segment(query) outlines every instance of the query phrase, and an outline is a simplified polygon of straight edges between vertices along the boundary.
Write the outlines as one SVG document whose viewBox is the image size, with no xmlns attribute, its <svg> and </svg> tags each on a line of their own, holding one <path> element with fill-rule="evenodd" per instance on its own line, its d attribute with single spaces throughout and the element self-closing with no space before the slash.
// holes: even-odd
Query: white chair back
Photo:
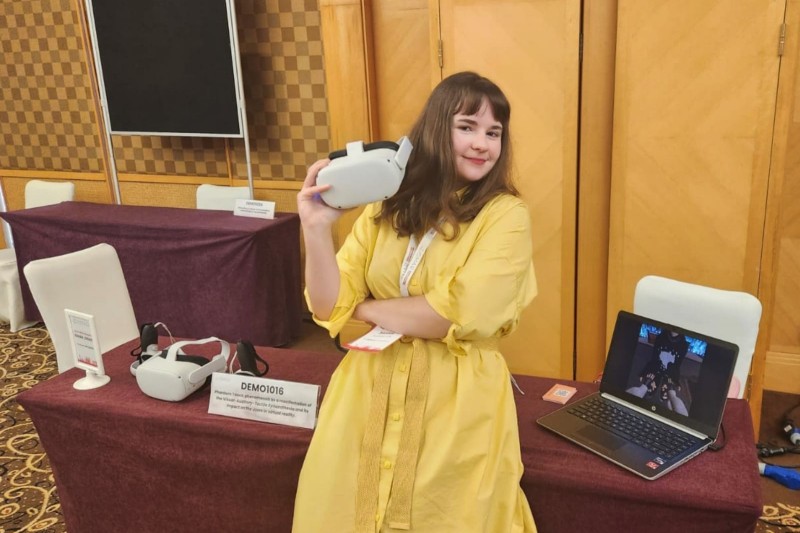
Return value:
<svg viewBox="0 0 800 533">
<path fill-rule="evenodd" d="M 674 280 L 657 276 L 645 276 L 636 285 L 634 300 L 634 313 L 691 330 L 735 344 L 739 347 L 739 352 L 728 397 L 743 398 L 758 334 L 762 308 L 760 301 L 750 293 L 723 290 Z"/>
<path fill-rule="evenodd" d="M 200 209 L 234 211 L 236 200 L 241 199 L 250 199 L 250 192 L 249 187 L 237 187 L 219 186 L 208 184 L 202 184 L 197 188 L 196 195 L 196 207 Z"/>
<path fill-rule="evenodd" d="M 59 373 L 75 366 L 64 309 L 68 308 L 94 316 L 100 348 L 105 352 L 139 336 L 139 331 L 121 265 L 116 252 L 112 246 L 103 243 L 73 253 L 32 261 L 25 266 L 24 272 L 32 293 L 55 347 Z"/>
<path fill-rule="evenodd" d="M 13 237 L 9 225 L 3 220 L 1 223 L 3 231 L 3 235 L 7 248 L 14 248 Z M 7 212 L 7 203 L 6 203 L 4 191 L 2 186 L 0 186 L 0 211 Z"/>
<path fill-rule="evenodd" d="M 9 321 L 10 332 L 16 332 L 31 326 L 36 323 L 25 320 L 24 311 L 18 270 L 15 252 L 13 248 L 0 249 L 0 320 Z"/>
<path fill-rule="evenodd" d="M 74 182 L 60 182 L 40 180 L 30 180 L 25 187 L 25 208 L 31 208 L 54 204 L 66 201 L 70 201 L 74 200 L 75 190 Z"/>
</svg>

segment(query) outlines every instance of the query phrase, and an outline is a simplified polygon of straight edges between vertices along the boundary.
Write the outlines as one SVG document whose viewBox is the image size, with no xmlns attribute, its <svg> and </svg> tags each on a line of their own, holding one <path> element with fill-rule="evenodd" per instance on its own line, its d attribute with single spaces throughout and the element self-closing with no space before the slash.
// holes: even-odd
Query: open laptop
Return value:
<svg viewBox="0 0 800 533">
<path fill-rule="evenodd" d="M 599 392 L 565 406 L 539 419 L 539 424 L 626 469 L 649 480 L 656 479 L 704 451 L 717 437 L 739 348 L 734 344 L 624 311 L 619 311 L 601 382 Z"/>
</svg>

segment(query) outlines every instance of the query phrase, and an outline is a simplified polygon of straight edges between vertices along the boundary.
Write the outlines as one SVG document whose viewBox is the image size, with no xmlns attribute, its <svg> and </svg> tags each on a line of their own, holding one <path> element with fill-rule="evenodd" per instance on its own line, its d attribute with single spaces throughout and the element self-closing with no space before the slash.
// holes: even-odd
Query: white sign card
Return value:
<svg viewBox="0 0 800 533">
<path fill-rule="evenodd" d="M 86 371 L 86 376 L 73 384 L 74 388 L 81 390 L 93 389 L 102 386 L 110 381 L 110 377 L 105 374 L 100 346 L 93 316 L 88 314 L 69 309 L 64 309 L 65 315 L 70 336 L 70 341 L 76 367 Z"/>
<path fill-rule="evenodd" d="M 242 216 L 255 218 L 274 219 L 275 209 L 275 202 L 243 199 L 237 199 L 236 202 L 233 213 L 237 216 Z"/>
<path fill-rule="evenodd" d="M 257 421 L 311 429 L 315 427 L 320 386 L 316 385 L 261 378 L 240 374 L 213 373 L 212 378 L 208 413 Z"/>
<path fill-rule="evenodd" d="M 402 335 L 380 327 L 376 326 L 363 336 L 348 343 L 343 344 L 346 348 L 363 351 L 379 352 L 387 347 L 402 337 Z"/>
</svg>

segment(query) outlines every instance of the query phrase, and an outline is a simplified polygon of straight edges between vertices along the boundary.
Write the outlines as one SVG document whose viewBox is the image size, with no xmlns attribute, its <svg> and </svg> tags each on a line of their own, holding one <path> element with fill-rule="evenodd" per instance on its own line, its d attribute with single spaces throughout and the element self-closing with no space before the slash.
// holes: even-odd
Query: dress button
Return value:
<svg viewBox="0 0 800 533">
<path fill-rule="evenodd" d="M 407 367 L 406 364 L 402 363 L 398 368 L 399 371 L 403 373 L 404 373 L 407 371 Z"/>
<path fill-rule="evenodd" d="M 401 419 L 401 415 L 398 413 L 394 413 L 391 418 L 392 418 L 393 421 L 398 421 Z"/>
<path fill-rule="evenodd" d="M 392 462 L 388 460 L 385 460 L 382 465 L 384 469 L 388 469 L 387 470 L 392 468 Z"/>
</svg>

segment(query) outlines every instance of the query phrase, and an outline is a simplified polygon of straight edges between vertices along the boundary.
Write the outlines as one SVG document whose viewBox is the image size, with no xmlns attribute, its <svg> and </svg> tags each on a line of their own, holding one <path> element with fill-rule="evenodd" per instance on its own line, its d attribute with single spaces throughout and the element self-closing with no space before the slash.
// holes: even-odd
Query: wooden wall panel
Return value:
<svg viewBox="0 0 800 533">
<path fill-rule="evenodd" d="M 539 293 L 531 306 L 524 312 L 519 329 L 503 345 L 503 352 L 512 370 L 517 373 L 571 378 L 573 373 L 577 138 L 580 2 L 556 0 L 490 2 L 471 0 L 441 0 L 440 20 L 444 50 L 444 75 L 464 70 L 474 70 L 496 82 L 508 96 L 512 107 L 511 127 L 517 183 L 532 215 L 534 254 Z"/>
<path fill-rule="evenodd" d="M 432 89 L 441 78 L 439 67 L 431 62 L 431 50 L 436 47 L 436 42 L 431 36 L 428 0 L 374 0 L 372 4 L 375 69 L 377 129 L 375 133 L 376 140 L 396 140 L 408 133 Z"/>
<path fill-rule="evenodd" d="M 591 381 L 602 371 L 607 351 L 606 326 L 606 307 L 608 268 L 608 254 L 612 141 L 617 0 L 596 0 L 584 3 L 583 22 L 582 90 L 581 99 L 578 204 L 575 350 L 576 361 L 575 375 L 578 380 Z"/>
<path fill-rule="evenodd" d="M 779 247 L 775 293 L 775 312 L 772 325 L 770 350 L 800 355 L 800 79 L 795 84 L 795 100 L 786 152 L 786 161 L 783 187 L 780 208 L 780 224 L 776 231 Z"/>
<path fill-rule="evenodd" d="M 785 8 L 784 1 L 743 0 L 739 2 L 672 0 L 653 1 L 619 0 L 617 38 L 610 230 L 607 334 L 613 329 L 613 318 L 619 309 L 631 309 L 636 282 L 645 275 L 654 274 L 723 289 L 740 290 L 758 295 L 768 309 L 765 295 L 759 292 L 773 133 L 779 66 L 777 45 Z M 760 337 L 753 359 L 748 394 L 756 429 L 760 414 L 765 341 Z"/>
<path fill-rule="evenodd" d="M 35 0 L 26 2 L 0 1 L 0 40 L 3 52 L 0 56 L 0 162 L 0 170 L 17 169 L 60 171 L 102 171 L 102 141 L 97 127 L 90 76 L 91 71 L 87 66 L 81 31 L 81 20 L 73 0 Z"/>
<path fill-rule="evenodd" d="M 763 275 L 761 292 L 765 297 L 765 316 L 761 327 L 768 329 L 763 385 L 767 389 L 800 394 L 800 35 L 797 30 L 800 26 L 800 0 L 788 0 L 786 12 L 787 31 L 784 55 L 782 59 L 768 205 L 768 216 L 765 231 L 766 238 L 762 261 Z"/>
<path fill-rule="evenodd" d="M 333 149 L 343 148 L 347 142 L 359 140 L 370 141 L 374 130 L 372 107 L 374 103 L 372 97 L 374 89 L 370 84 L 372 77 L 370 73 L 374 68 L 370 60 L 372 40 L 368 39 L 371 22 L 365 19 L 367 15 L 362 0 L 320 0 L 322 40 L 326 43 L 325 70 L 330 126 L 330 141 Z M 335 234 L 336 246 L 343 241 L 356 217 L 358 210 L 350 210 L 339 220 Z"/>
<path fill-rule="evenodd" d="M 614 317 L 618 309 L 631 309 L 635 284 L 643 275 L 656 274 L 725 289 L 744 290 L 756 294 L 778 70 L 777 41 L 784 8 L 777 2 L 745 1 L 733 3 L 722 1 L 700 3 L 678 0 L 641 3 L 634 0 L 619 0 L 610 241 L 608 315 Z"/>
</svg>

